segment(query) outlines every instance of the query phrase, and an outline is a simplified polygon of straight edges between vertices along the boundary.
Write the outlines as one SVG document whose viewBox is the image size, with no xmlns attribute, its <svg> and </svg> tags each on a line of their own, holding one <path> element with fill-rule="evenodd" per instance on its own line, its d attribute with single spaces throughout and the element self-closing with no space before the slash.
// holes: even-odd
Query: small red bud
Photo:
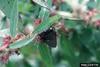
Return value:
<svg viewBox="0 0 100 67">
<path fill-rule="evenodd" d="M 37 27 L 41 22 L 43 20 L 39 19 L 36 19 L 35 22 L 34 22 Z"/>
<path fill-rule="evenodd" d="M 87 14 L 87 15 L 92 16 L 93 14 L 92 10 L 91 12 L 90 10 Z"/>
<path fill-rule="evenodd" d="M 3 38 L 3 46 L 0 47 L 0 51 L 1 51 L 8 47 L 10 44 L 11 37 L 9 36 L 5 36 L 7 37 Z"/>
<path fill-rule="evenodd" d="M 98 20 L 95 22 L 95 26 L 99 27 L 98 26 L 100 27 L 100 20 Z"/>
<path fill-rule="evenodd" d="M 55 4 L 57 3 L 57 0 L 52 0 L 52 3 Z"/>
<path fill-rule="evenodd" d="M 9 58 L 9 53 L 5 54 L 4 55 L 0 57 L 0 61 L 4 63 L 8 63 L 7 62 Z"/>
</svg>

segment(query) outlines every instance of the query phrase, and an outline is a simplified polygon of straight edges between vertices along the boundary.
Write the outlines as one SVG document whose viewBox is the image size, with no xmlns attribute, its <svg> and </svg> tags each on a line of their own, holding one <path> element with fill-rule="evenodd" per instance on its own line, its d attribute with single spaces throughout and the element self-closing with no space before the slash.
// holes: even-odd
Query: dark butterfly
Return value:
<svg viewBox="0 0 100 67">
<path fill-rule="evenodd" d="M 41 41 L 47 43 L 48 46 L 51 47 L 56 47 L 57 43 L 57 37 L 56 39 L 57 34 L 56 36 L 56 31 L 52 28 L 50 28 L 45 31 L 39 34 Z"/>
</svg>

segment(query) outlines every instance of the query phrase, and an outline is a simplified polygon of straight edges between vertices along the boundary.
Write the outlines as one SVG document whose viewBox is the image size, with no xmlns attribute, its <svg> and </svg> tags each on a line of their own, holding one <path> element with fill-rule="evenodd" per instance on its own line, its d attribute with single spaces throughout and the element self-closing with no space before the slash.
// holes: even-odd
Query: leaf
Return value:
<svg viewBox="0 0 100 67">
<path fill-rule="evenodd" d="M 8 64 L 7 62 L 6 67 L 16 67 L 15 64 L 16 66 L 15 62 L 12 62 L 8 61 Z"/>
<path fill-rule="evenodd" d="M 94 34 L 95 38 L 97 43 L 98 43 L 98 47 L 100 43 L 100 31 L 96 30 L 95 29 Z"/>
<path fill-rule="evenodd" d="M 77 22 L 72 20 L 66 20 L 65 25 L 67 28 L 71 29 L 76 27 L 77 26 Z"/>
<path fill-rule="evenodd" d="M 5 35 L 10 35 L 9 29 L 3 29 L 1 30 L 0 31 L 0 37 L 5 37 Z"/>
<path fill-rule="evenodd" d="M 65 3 L 61 3 L 59 9 L 62 11 L 67 11 L 71 12 L 72 10 L 71 6 L 69 4 Z M 65 6 L 67 7 L 64 7 Z"/>
<path fill-rule="evenodd" d="M 18 11 L 22 13 L 27 14 L 27 12 L 31 10 L 32 7 L 36 8 L 33 6 L 32 5 L 32 4 L 24 2 L 19 2 L 18 0 Z"/>
<path fill-rule="evenodd" d="M 0 25 L 0 29 L 5 29 L 7 26 L 7 20 L 5 16 L 1 21 Z"/>
<path fill-rule="evenodd" d="M 40 43 L 42 44 L 39 44 L 38 49 L 40 53 L 41 57 L 44 62 L 46 66 L 47 67 L 54 67 L 53 64 L 53 60 L 51 59 L 53 59 L 51 54 L 50 51 L 50 49 L 46 46 L 48 45 L 44 43 Z"/>
<path fill-rule="evenodd" d="M 35 54 L 37 48 L 37 44 L 34 42 L 29 43 L 26 47 L 22 47 L 20 50 L 22 54 L 26 57 L 27 57 L 33 54 L 34 53 Z"/>
<path fill-rule="evenodd" d="M 45 3 L 43 0 L 34 0 L 32 1 L 43 7 L 48 8 L 48 5 L 46 4 Z"/>
<path fill-rule="evenodd" d="M 88 28 L 90 27 L 83 29 L 83 30 L 79 35 L 79 39 L 82 44 L 86 44 L 86 45 L 90 43 L 92 40 L 93 32 L 92 28 Z"/>
<path fill-rule="evenodd" d="M 54 16 L 50 18 L 48 18 L 48 20 L 44 22 L 40 23 L 40 25 L 35 29 L 36 30 L 32 32 L 34 33 L 38 33 L 42 32 L 50 27 L 52 24 L 57 23 L 57 22 L 60 18 L 61 17 L 57 15 L 55 16 Z"/>
<path fill-rule="evenodd" d="M 41 7 L 41 10 L 38 17 L 39 18 L 43 19 L 42 20 L 42 22 L 47 22 L 50 15 L 49 11 L 45 8 L 43 7 Z M 50 7 L 51 5 L 50 3 L 52 1 L 48 0 L 47 0 L 47 5 L 48 3 Z M 49 2 L 49 1 L 50 1 L 50 2 Z"/>
<path fill-rule="evenodd" d="M 39 18 L 43 19 L 43 22 L 47 20 L 48 20 L 49 16 L 50 13 L 45 9 L 46 8 L 41 7 L 41 10 L 38 17 Z"/>
<path fill-rule="evenodd" d="M 99 11 L 100 9 L 100 0 L 97 0 L 96 7 Z"/>
<path fill-rule="evenodd" d="M 83 1 L 84 3 L 84 0 L 79 0 L 80 5 Z"/>
<path fill-rule="evenodd" d="M 73 45 L 69 39 L 68 38 L 66 34 L 62 33 L 61 34 L 60 39 L 60 43 L 61 51 L 66 54 L 66 55 L 70 57 L 74 56 L 74 52 Z"/>
<path fill-rule="evenodd" d="M 95 0 L 89 0 L 87 4 L 88 9 L 90 10 L 96 7 L 96 4 Z"/>
<path fill-rule="evenodd" d="M 52 7 L 52 0 L 47 0 L 47 3 L 49 7 Z"/>
<path fill-rule="evenodd" d="M 92 43 L 90 45 L 92 50 L 96 50 L 95 51 L 99 49 L 100 47 L 100 31 L 98 30 L 93 30 L 93 35 L 92 36 L 94 37 L 94 41 L 92 41 Z"/>
<path fill-rule="evenodd" d="M 35 35 L 32 37 L 29 36 L 29 37 L 22 39 L 24 40 L 17 41 L 11 44 L 10 44 L 9 48 L 12 49 L 20 48 L 25 46 L 29 44 L 27 43 L 29 43 L 34 39 L 36 35 Z"/>
<path fill-rule="evenodd" d="M 0 0 L 0 8 L 4 13 L 10 20 L 10 32 L 12 36 L 15 36 L 16 34 L 16 25 L 18 20 L 18 16 L 17 5 L 17 0 Z"/>
<path fill-rule="evenodd" d="M 57 14 L 61 16 L 62 16 L 62 18 L 66 19 L 69 18 L 76 19 L 78 18 L 73 18 L 72 15 L 72 13 L 63 11 L 56 11 Z"/>
<path fill-rule="evenodd" d="M 84 25 L 85 25 L 83 20 L 78 20 L 66 19 L 64 23 L 66 28 L 75 30 L 80 33 L 84 27 Z"/>
<path fill-rule="evenodd" d="M 44 22 L 48 19 L 50 14 L 48 10 L 46 8 L 42 7 L 41 6 L 41 10 L 38 17 L 39 19 L 40 17 L 43 21 Z M 46 3 L 50 8 L 52 5 L 52 1 L 50 0 L 45 1 L 48 3 Z"/>
<path fill-rule="evenodd" d="M 72 67 L 77 67 L 76 64 L 75 60 L 76 60 L 75 52 L 75 48 L 73 46 L 74 44 L 70 41 L 72 40 L 69 40 L 65 33 L 64 33 L 61 31 L 59 31 L 61 35 L 60 38 L 60 49 L 63 54 L 65 58 L 70 64 Z M 77 59 L 77 61 L 78 61 L 78 60 Z"/>
<path fill-rule="evenodd" d="M 97 49 L 96 56 L 97 59 L 100 63 L 100 48 L 98 51 Z"/>
<path fill-rule="evenodd" d="M 91 56 L 92 56 L 92 55 L 89 49 L 84 45 L 79 44 L 82 46 L 78 48 L 80 48 L 79 51 L 80 53 L 78 57 L 80 63 L 83 63 L 89 61 Z"/>
<path fill-rule="evenodd" d="M 40 10 L 39 17 L 37 17 L 43 19 L 43 22 L 46 22 L 48 20 L 50 13 L 49 12 L 46 8 L 42 7 L 41 8 L 41 12 Z M 52 5 L 52 1 L 51 0 L 47 0 L 46 3 L 48 6 L 49 7 L 53 6 Z"/>
</svg>

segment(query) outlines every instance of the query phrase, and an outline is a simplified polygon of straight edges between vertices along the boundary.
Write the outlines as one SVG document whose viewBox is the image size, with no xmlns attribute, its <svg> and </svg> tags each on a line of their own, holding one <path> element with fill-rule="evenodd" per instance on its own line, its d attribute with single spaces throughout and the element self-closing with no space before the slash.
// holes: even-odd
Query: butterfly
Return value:
<svg viewBox="0 0 100 67">
<path fill-rule="evenodd" d="M 42 42 L 46 43 L 49 47 L 56 47 L 57 43 L 57 36 L 56 32 L 54 28 L 50 28 L 45 31 L 39 34 L 39 36 Z"/>
</svg>

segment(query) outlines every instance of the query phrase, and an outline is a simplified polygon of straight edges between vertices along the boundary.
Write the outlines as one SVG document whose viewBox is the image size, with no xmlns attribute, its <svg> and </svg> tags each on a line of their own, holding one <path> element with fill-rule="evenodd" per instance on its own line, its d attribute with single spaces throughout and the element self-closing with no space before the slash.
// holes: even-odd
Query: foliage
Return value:
<svg viewBox="0 0 100 67">
<path fill-rule="evenodd" d="M 0 67 L 79 67 L 80 65 L 80 63 L 99 63 L 100 61 L 100 41 L 99 43 L 100 37 L 100 5 L 100 0 L 88 0 L 90 1 L 82 0 L 0 0 L 0 47 Z M 57 46 L 54 48 L 47 45 L 49 43 L 45 43 L 39 36 L 39 34 L 40 34 L 48 29 L 53 27 L 57 34 Z"/>
</svg>

